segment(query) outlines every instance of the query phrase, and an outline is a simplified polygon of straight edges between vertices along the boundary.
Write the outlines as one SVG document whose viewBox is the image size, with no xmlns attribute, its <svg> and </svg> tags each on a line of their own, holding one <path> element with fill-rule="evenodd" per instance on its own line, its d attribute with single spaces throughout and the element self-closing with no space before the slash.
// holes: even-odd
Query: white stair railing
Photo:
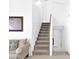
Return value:
<svg viewBox="0 0 79 59">
<path fill-rule="evenodd" d="M 50 51 L 49 52 L 51 57 L 53 54 L 53 44 L 52 46 L 53 42 L 53 38 L 52 40 L 53 36 L 53 21 L 52 14 L 50 14 L 50 28 L 49 37 L 49 41 L 50 45 L 49 43 L 49 49 Z"/>
</svg>

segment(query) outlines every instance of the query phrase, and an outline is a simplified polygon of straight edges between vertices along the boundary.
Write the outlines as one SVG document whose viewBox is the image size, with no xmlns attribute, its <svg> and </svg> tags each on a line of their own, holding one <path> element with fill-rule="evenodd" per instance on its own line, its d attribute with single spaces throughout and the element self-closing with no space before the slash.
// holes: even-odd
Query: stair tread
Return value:
<svg viewBox="0 0 79 59">
<path fill-rule="evenodd" d="M 44 45 L 38 44 L 35 46 L 40 47 L 48 47 L 50 45 L 42 44 Z"/>
<path fill-rule="evenodd" d="M 49 51 L 47 50 L 38 50 L 38 49 L 33 52 L 36 52 L 47 53 Z"/>
<path fill-rule="evenodd" d="M 43 36 L 45 37 L 40 36 L 38 37 L 41 38 L 50 38 L 46 36 Z"/>
<path fill-rule="evenodd" d="M 36 42 L 44 42 L 42 43 L 46 42 L 50 42 L 48 41 L 44 40 L 46 41 L 42 40 L 40 40 Z"/>
<path fill-rule="evenodd" d="M 40 35 L 41 33 L 44 34 L 49 34 L 49 32 L 39 32 Z"/>
<path fill-rule="evenodd" d="M 49 42 L 35 42 L 38 44 L 49 44 Z"/>
<path fill-rule="evenodd" d="M 48 50 L 34 50 L 34 53 L 48 53 L 50 51 Z"/>
<path fill-rule="evenodd" d="M 41 35 L 48 36 L 49 36 L 49 34 L 43 33 L 38 34 L 40 35 L 43 36 Z"/>
<path fill-rule="evenodd" d="M 49 30 L 49 28 L 41 28 L 41 30 Z"/>
<path fill-rule="evenodd" d="M 50 32 L 48 31 L 39 31 L 42 32 Z"/>
<path fill-rule="evenodd" d="M 41 26 L 41 28 L 49 28 L 49 26 Z"/>
<path fill-rule="evenodd" d="M 49 40 L 47 39 L 38 39 L 38 41 L 36 41 L 41 43 L 42 41 L 42 43 L 49 42 Z"/>
<path fill-rule="evenodd" d="M 44 28 L 45 29 L 49 29 L 49 26 L 42 26 L 41 29 Z"/>
<path fill-rule="evenodd" d="M 42 26 L 49 26 L 51 24 L 42 24 Z"/>
<path fill-rule="evenodd" d="M 39 35 L 48 35 L 49 37 L 49 33 L 39 33 Z"/>
<path fill-rule="evenodd" d="M 44 55 L 49 55 L 49 53 L 40 53 L 36 52 L 38 53 L 33 53 L 33 55 L 39 55 L 37 56 Z"/>
<path fill-rule="evenodd" d="M 40 33 L 49 33 L 49 31 L 47 30 L 40 30 L 39 34 Z"/>
<path fill-rule="evenodd" d="M 47 41 L 45 42 L 49 41 L 49 38 L 39 38 L 41 37 L 37 38 L 37 41 Z"/>
<path fill-rule="evenodd" d="M 50 37 L 47 35 L 39 35 L 39 37 Z"/>
<path fill-rule="evenodd" d="M 39 49 L 42 50 L 40 49 L 45 50 L 45 49 L 49 50 L 49 47 L 35 47 L 35 51 L 37 49 Z"/>
<path fill-rule="evenodd" d="M 48 49 L 49 46 L 35 46 L 35 48 L 36 48 L 45 49 L 43 48 Z"/>
<path fill-rule="evenodd" d="M 45 37 L 41 36 L 39 37 L 38 38 L 38 39 L 43 40 L 49 39 L 49 37 Z"/>
</svg>

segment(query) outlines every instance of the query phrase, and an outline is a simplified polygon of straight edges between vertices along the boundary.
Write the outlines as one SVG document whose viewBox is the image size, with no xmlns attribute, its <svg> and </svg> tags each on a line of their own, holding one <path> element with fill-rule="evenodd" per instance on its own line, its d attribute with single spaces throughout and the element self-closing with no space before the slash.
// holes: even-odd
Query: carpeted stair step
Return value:
<svg viewBox="0 0 79 59">
<path fill-rule="evenodd" d="M 49 25 L 44 25 L 42 26 L 40 27 L 42 28 L 49 28 Z"/>
<path fill-rule="evenodd" d="M 48 35 L 49 31 L 47 30 L 42 30 L 38 33 L 40 34 L 43 33 L 47 33 Z"/>
<path fill-rule="evenodd" d="M 49 44 L 49 42 L 36 42 L 36 44 L 43 44 L 41 45 L 45 44 Z"/>
<path fill-rule="evenodd" d="M 39 43 L 34 46 L 36 47 L 46 47 L 44 48 L 48 47 L 47 48 L 49 47 L 49 43 L 45 44 L 46 43 L 41 44 Z"/>
<path fill-rule="evenodd" d="M 47 46 L 41 46 L 43 47 L 39 46 L 35 46 L 35 50 L 49 50 L 49 47 Z"/>
<path fill-rule="evenodd" d="M 48 31 L 50 29 L 39 29 L 42 31 Z"/>
<path fill-rule="evenodd" d="M 40 29 L 40 31 L 49 31 L 49 29 Z"/>
<path fill-rule="evenodd" d="M 48 40 L 50 38 L 48 37 L 39 36 L 38 39 L 39 40 Z"/>
<path fill-rule="evenodd" d="M 39 32 L 39 34 L 48 34 L 50 32 Z"/>
<path fill-rule="evenodd" d="M 43 28 L 48 29 L 50 27 L 48 26 L 41 26 L 41 30 Z"/>
<path fill-rule="evenodd" d="M 49 54 L 48 50 L 36 50 L 32 53 L 35 55 L 48 55 Z"/>
<path fill-rule="evenodd" d="M 47 32 L 48 33 L 50 31 L 39 31 L 42 32 Z"/>
<path fill-rule="evenodd" d="M 40 43 L 43 42 L 41 43 L 50 42 L 47 40 L 37 40 L 37 44 L 39 41 Z"/>
<path fill-rule="evenodd" d="M 46 46 L 42 47 L 37 47 L 36 45 L 35 50 L 37 49 L 40 50 L 38 49 L 42 50 L 46 50 L 44 49 L 49 50 L 49 47 L 44 47 Z"/>
<path fill-rule="evenodd" d="M 51 24 L 49 23 L 43 23 L 42 26 L 45 25 L 46 26 Z"/>
<path fill-rule="evenodd" d="M 40 44 L 36 44 L 35 48 L 36 47 L 49 47 L 49 45 L 43 44 L 44 45 Z"/>
<path fill-rule="evenodd" d="M 50 29 L 48 28 L 42 27 L 41 29 Z"/>
<path fill-rule="evenodd" d="M 41 36 L 42 37 L 46 37 L 50 35 L 48 34 L 42 34 L 42 33 L 38 35 L 38 37 Z"/>
<path fill-rule="evenodd" d="M 36 41 L 41 42 L 49 42 L 49 40 L 47 39 L 39 39 Z"/>
</svg>

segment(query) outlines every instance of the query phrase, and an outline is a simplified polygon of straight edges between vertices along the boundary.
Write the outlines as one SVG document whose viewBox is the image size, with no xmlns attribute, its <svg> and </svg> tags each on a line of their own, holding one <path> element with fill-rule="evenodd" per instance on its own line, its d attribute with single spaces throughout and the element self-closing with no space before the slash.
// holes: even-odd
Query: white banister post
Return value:
<svg viewBox="0 0 79 59">
<path fill-rule="evenodd" d="M 52 46 L 53 42 L 53 38 L 52 40 L 53 36 L 53 20 L 52 22 L 53 18 L 52 20 L 52 15 L 50 15 L 50 41 L 49 39 L 50 43 L 50 56 L 52 56 L 53 52 L 53 48 L 52 50 L 53 46 L 53 44 Z"/>
</svg>

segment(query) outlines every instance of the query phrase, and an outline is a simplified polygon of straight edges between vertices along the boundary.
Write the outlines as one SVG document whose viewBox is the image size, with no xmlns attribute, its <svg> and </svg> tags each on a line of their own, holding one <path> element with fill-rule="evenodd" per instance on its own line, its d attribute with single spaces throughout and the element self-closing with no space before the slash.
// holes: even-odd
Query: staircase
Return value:
<svg viewBox="0 0 79 59">
<path fill-rule="evenodd" d="M 50 23 L 42 23 L 42 25 L 37 39 L 36 44 L 34 48 L 33 55 L 49 55 L 49 31 Z"/>
</svg>

